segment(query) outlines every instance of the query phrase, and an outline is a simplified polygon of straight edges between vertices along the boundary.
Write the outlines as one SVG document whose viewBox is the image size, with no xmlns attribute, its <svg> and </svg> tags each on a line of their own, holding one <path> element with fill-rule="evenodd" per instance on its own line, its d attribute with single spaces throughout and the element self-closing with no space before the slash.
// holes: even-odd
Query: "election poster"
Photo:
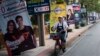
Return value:
<svg viewBox="0 0 100 56">
<path fill-rule="evenodd" d="M 34 36 L 32 27 L 31 22 L 29 18 L 29 14 L 28 16 L 26 1 L 24 0 L 2 0 L 0 3 L 0 31 L 3 33 L 4 37 L 3 37 L 5 44 L 6 47 L 8 52 L 8 56 L 12 56 L 21 55 L 22 52 L 32 49 L 36 47 L 35 42 L 36 44 L 35 39 L 35 37 Z"/>
<path fill-rule="evenodd" d="M 59 4 L 53 3 L 50 5 L 51 7 L 50 20 L 50 33 L 55 33 L 55 31 L 51 31 L 51 29 L 54 25 L 57 21 L 58 23 L 58 17 L 66 17 L 66 12 L 67 14 L 66 7 L 67 6 L 66 3 Z"/>
</svg>

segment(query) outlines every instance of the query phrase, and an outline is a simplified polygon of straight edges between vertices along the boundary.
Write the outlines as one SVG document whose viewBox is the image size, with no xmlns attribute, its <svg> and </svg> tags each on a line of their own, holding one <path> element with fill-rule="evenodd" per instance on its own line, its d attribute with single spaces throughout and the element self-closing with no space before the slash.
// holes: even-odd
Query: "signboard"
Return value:
<svg viewBox="0 0 100 56">
<path fill-rule="evenodd" d="M 45 13 L 50 11 L 50 5 L 49 0 L 31 0 L 27 2 L 27 7 L 29 14 L 36 14 L 41 13 Z"/>
<path fill-rule="evenodd" d="M 80 19 L 81 7 L 78 3 L 72 4 L 73 6 L 73 7 L 75 18 L 76 21 L 80 21 Z"/>
<path fill-rule="evenodd" d="M 86 8 L 81 8 L 81 13 L 86 13 Z"/>
<path fill-rule="evenodd" d="M 72 5 L 68 5 L 66 6 L 67 10 L 67 17 L 68 19 L 67 22 L 69 25 L 72 24 L 74 24 L 74 13 L 73 6 Z M 69 16 L 70 16 L 72 17 L 68 18 Z"/>
<path fill-rule="evenodd" d="M 67 4 L 66 9 L 68 12 L 69 13 L 68 9 L 69 11 L 69 8 L 72 12 L 73 13 L 74 13 L 73 8 L 73 6 L 72 5 L 68 5 Z"/>
<path fill-rule="evenodd" d="M 44 6 L 42 7 L 38 7 L 34 8 L 34 12 L 42 12 L 49 11 L 49 6 Z"/>
<path fill-rule="evenodd" d="M 73 9 L 79 11 L 80 10 L 80 6 L 73 6 Z"/>
<path fill-rule="evenodd" d="M 36 46 L 32 43 L 34 43 L 33 36 L 33 32 L 32 34 L 33 30 L 32 32 L 31 21 L 30 22 L 28 14 L 27 9 L 26 2 L 23 0 L 3 0 L 1 4 L 0 5 L 0 27 L 2 32 L 4 36 L 3 38 L 6 44 L 6 47 L 9 55 L 7 56 L 13 56 L 20 55 L 20 53 L 26 51 L 30 49 L 32 49 Z M 20 27 L 21 27 L 24 26 L 24 28 L 20 29 Z"/>
<path fill-rule="evenodd" d="M 67 13 L 66 15 L 66 3 L 58 4 L 55 3 L 50 5 L 51 7 L 50 20 L 50 31 L 52 27 L 52 25 L 53 27 L 55 23 L 58 22 L 58 17 L 63 16 L 61 17 L 66 17 Z M 49 32 L 51 33 L 55 33 L 51 31 Z"/>
<path fill-rule="evenodd" d="M 31 25 L 31 20 L 30 22 L 27 10 L 26 3 L 25 1 L 19 1 L 19 0 L 17 1 L 13 1 L 9 0 L 10 1 L 6 0 L 8 1 L 4 0 L 3 1 L 1 5 L 0 3 L 0 24 L 2 28 L 3 33 L 7 32 L 6 31 L 5 27 L 6 28 L 7 21 L 12 20 L 10 19 L 15 20 L 15 18 L 18 14 L 19 15 L 23 16 L 24 20 L 24 24 L 27 25 Z M 3 23 L 3 21 L 4 21 L 4 22 Z"/>
<path fill-rule="evenodd" d="M 73 10 L 80 11 L 81 10 L 81 6 L 78 4 L 72 4 L 73 6 Z"/>
</svg>

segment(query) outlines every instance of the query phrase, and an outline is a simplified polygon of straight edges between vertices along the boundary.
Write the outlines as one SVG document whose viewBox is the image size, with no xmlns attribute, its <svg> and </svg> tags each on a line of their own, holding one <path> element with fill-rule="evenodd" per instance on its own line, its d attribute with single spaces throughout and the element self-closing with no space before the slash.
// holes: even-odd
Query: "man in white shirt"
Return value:
<svg viewBox="0 0 100 56">
<path fill-rule="evenodd" d="M 57 33 L 61 32 L 59 35 L 60 38 L 63 43 L 66 43 L 67 32 L 68 26 L 66 22 L 66 20 L 65 22 L 63 17 L 58 17 L 58 22 L 54 24 L 53 29 L 54 31 L 55 29 Z"/>
<path fill-rule="evenodd" d="M 68 34 L 67 33 L 68 26 L 66 20 L 65 22 L 63 17 L 58 17 L 58 22 L 54 24 L 53 29 L 54 31 L 55 29 L 58 34 L 60 38 L 62 45 L 63 43 L 63 47 L 61 46 L 63 48 L 65 48 L 61 50 L 64 52 L 65 52 L 65 50 L 66 38 Z"/>
</svg>

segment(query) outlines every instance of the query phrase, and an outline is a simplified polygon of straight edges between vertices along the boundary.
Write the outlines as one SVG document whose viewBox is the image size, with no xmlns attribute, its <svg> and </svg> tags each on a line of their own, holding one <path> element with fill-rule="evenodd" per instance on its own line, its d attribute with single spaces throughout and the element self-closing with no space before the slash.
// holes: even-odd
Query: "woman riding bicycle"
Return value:
<svg viewBox="0 0 100 56">
<path fill-rule="evenodd" d="M 63 43 L 64 43 L 64 47 L 66 42 L 67 32 L 68 26 L 66 22 L 67 21 L 64 21 L 63 17 L 58 17 L 58 22 L 54 24 L 53 29 L 54 31 L 55 29 L 57 33 L 60 33 L 58 34 L 62 44 Z M 64 48 L 63 52 L 65 52 L 65 46 Z"/>
</svg>

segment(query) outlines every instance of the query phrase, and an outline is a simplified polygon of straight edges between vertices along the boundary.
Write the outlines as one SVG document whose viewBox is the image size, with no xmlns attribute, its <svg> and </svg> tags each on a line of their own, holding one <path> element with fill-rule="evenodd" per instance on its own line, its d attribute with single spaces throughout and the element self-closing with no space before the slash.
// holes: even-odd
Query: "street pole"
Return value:
<svg viewBox="0 0 100 56">
<path fill-rule="evenodd" d="M 39 46 L 45 46 L 44 35 L 45 37 L 45 32 L 44 19 L 44 14 L 38 14 L 37 16 L 38 20 L 39 32 Z"/>
</svg>

